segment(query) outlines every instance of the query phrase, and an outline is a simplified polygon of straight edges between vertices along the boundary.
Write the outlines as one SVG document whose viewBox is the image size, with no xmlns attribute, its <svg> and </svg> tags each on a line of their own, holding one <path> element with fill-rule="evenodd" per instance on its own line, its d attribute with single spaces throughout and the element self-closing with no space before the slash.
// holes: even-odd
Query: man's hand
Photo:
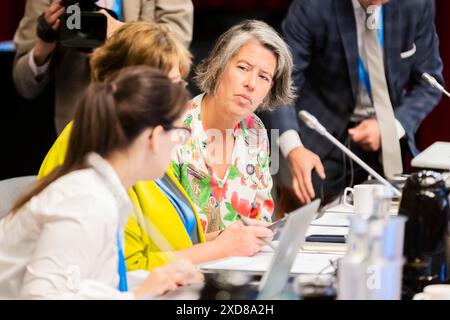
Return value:
<svg viewBox="0 0 450 320">
<path fill-rule="evenodd" d="M 292 186 L 296 195 L 302 203 L 308 203 L 315 198 L 315 194 L 311 178 L 311 173 L 314 168 L 321 179 L 325 179 L 325 172 L 320 158 L 314 153 L 303 147 L 299 147 L 294 149 L 289 153 L 287 158 L 289 162 L 292 176 Z"/>
<path fill-rule="evenodd" d="M 377 119 L 369 119 L 363 121 L 357 126 L 348 130 L 349 135 L 352 141 L 360 145 L 364 150 L 369 151 L 378 151 L 381 146 L 381 136 L 379 127 Z"/>
</svg>

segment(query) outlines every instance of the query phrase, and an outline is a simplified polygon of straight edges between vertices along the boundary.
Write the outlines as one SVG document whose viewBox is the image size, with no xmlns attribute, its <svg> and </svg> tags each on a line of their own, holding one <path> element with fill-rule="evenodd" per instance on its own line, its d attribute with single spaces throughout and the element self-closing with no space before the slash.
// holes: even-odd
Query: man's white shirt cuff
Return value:
<svg viewBox="0 0 450 320">
<path fill-rule="evenodd" d="M 294 149 L 298 147 L 302 147 L 303 145 L 299 136 L 298 132 L 295 130 L 287 130 L 279 137 L 278 142 L 282 155 L 286 158 L 290 152 Z M 406 133 L 403 127 L 400 122 L 396 118 L 396 130 L 398 138 L 400 139 L 404 137 Z"/>
<path fill-rule="evenodd" d="M 45 73 L 47 70 L 49 66 L 51 59 L 47 59 L 49 60 L 44 64 L 41 66 L 37 66 L 35 61 L 34 58 L 34 47 L 30 52 L 28 58 L 28 62 L 30 69 L 31 69 L 34 76 L 36 78 Z"/>
<path fill-rule="evenodd" d="M 405 130 L 401 124 L 397 119 L 395 119 L 396 123 L 396 130 L 398 139 L 400 139 L 404 137 L 406 133 Z"/>
<path fill-rule="evenodd" d="M 278 140 L 278 144 L 281 150 L 282 155 L 286 158 L 287 158 L 288 154 L 294 149 L 298 147 L 302 147 L 303 145 L 297 131 L 292 129 L 286 131 L 280 136 Z"/>
</svg>

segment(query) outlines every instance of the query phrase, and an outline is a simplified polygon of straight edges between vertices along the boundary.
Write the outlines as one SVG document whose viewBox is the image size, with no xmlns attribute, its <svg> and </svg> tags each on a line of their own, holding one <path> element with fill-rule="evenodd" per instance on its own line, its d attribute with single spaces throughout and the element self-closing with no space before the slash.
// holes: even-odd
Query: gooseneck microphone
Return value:
<svg viewBox="0 0 450 320">
<path fill-rule="evenodd" d="M 434 77 L 427 73 L 423 73 L 421 77 L 426 83 L 435 88 L 450 98 L 450 94 Z"/>
<path fill-rule="evenodd" d="M 310 128 L 316 131 L 321 135 L 325 137 L 346 154 L 377 180 L 392 190 L 396 196 L 401 196 L 401 192 L 397 189 L 384 178 L 368 165 L 348 148 L 328 132 L 326 128 L 312 115 L 308 112 L 303 110 L 299 112 L 299 116 L 302 121 Z"/>
</svg>

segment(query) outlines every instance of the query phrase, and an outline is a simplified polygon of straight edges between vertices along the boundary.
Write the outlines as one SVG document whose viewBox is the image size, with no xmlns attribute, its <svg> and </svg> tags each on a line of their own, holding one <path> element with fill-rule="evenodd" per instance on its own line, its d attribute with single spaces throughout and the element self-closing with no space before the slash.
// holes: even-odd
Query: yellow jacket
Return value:
<svg viewBox="0 0 450 320">
<path fill-rule="evenodd" d="M 192 242 L 177 211 L 165 195 L 153 181 L 139 182 L 129 189 L 128 193 L 135 208 L 129 219 L 125 228 L 125 254 L 127 270 L 148 270 L 165 264 L 174 258 L 174 251 L 184 249 L 192 246 Z M 63 163 L 67 148 L 72 126 L 71 121 L 64 129 L 47 154 L 37 176 L 42 177 L 51 172 L 54 168 Z M 189 201 L 196 217 L 199 243 L 205 241 L 200 221 L 193 205 L 187 194 L 177 179 L 173 175 L 172 170 L 168 168 L 166 173 Z"/>
</svg>

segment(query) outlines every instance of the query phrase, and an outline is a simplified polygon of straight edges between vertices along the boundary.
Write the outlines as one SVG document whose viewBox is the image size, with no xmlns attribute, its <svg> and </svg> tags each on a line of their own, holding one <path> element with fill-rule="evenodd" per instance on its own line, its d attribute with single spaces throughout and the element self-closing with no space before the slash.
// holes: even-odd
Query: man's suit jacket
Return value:
<svg viewBox="0 0 450 320">
<path fill-rule="evenodd" d="M 306 110 L 315 116 L 334 136 L 342 139 L 355 107 L 358 83 L 359 84 L 357 32 L 352 0 L 294 0 L 282 26 L 283 33 L 293 52 L 295 67 L 293 78 L 299 94 L 295 107 L 280 107 L 270 114 L 268 126 L 272 128 L 279 128 L 281 133 L 289 129 L 295 129 L 299 131 L 303 144 L 322 158 L 326 156 L 333 147 L 329 142 L 299 122 L 297 114 L 299 110 Z M 400 121 L 406 132 L 410 148 L 414 155 L 417 151 L 414 140 L 414 135 L 421 122 L 441 98 L 441 94 L 421 81 L 421 74 L 426 71 L 442 83 L 442 62 L 439 55 L 438 40 L 434 25 L 434 0 L 390 0 L 384 7 L 384 55 L 387 81 L 396 119 Z"/>
<path fill-rule="evenodd" d="M 57 46 L 53 54 L 50 67 L 44 75 L 38 79 L 35 78 L 28 64 L 29 53 L 37 41 L 36 29 L 37 17 L 46 10 L 51 0 L 27 0 L 25 12 L 14 37 L 14 41 L 16 45 L 16 54 L 13 72 L 13 77 L 18 91 L 23 97 L 31 99 L 40 94 L 54 75 L 55 83 L 55 123 L 58 134 L 72 118 L 80 94 L 90 81 L 90 71 L 88 58 L 74 50 Z M 125 22 L 141 20 L 165 24 L 188 46 L 192 38 L 193 24 L 193 6 L 191 0 L 123 0 L 123 13 Z"/>
</svg>

